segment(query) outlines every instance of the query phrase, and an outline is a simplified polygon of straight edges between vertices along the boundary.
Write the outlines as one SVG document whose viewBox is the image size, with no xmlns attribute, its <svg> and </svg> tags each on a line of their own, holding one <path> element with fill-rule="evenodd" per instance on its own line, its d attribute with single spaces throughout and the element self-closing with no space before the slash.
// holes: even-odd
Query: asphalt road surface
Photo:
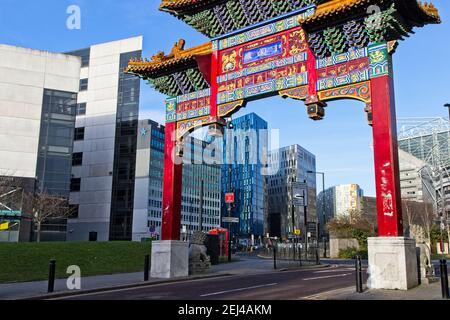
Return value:
<svg viewBox="0 0 450 320">
<path fill-rule="evenodd" d="M 298 270 L 278 271 L 264 273 L 227 276 L 216 278 L 193 280 L 166 284 L 152 285 L 137 288 L 113 290 L 105 292 L 72 296 L 59 299 L 76 300 L 295 300 L 337 289 L 355 286 L 355 274 L 354 267 L 342 265 L 333 265 L 328 268 L 319 268 Z"/>
</svg>

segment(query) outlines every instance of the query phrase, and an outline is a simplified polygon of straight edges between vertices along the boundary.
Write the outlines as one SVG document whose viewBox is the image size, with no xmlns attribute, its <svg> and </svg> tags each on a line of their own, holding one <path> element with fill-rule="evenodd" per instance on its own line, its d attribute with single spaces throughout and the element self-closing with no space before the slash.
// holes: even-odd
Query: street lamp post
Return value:
<svg viewBox="0 0 450 320">
<path fill-rule="evenodd" d="M 228 118 L 227 125 L 227 144 L 228 154 L 227 159 L 229 163 L 228 164 L 228 192 L 231 193 L 232 191 L 232 158 L 231 154 L 232 150 L 231 146 L 232 140 L 232 133 L 233 127 L 232 120 Z M 232 236 L 231 227 L 232 225 L 230 221 L 228 223 L 228 232 L 229 230 L 228 239 L 228 262 L 231 262 L 232 258 Z M 229 220 L 231 218 L 232 204 L 228 202 L 228 216 Z"/>
<path fill-rule="evenodd" d="M 318 174 L 322 175 L 322 197 L 323 195 L 322 204 L 322 213 L 323 225 L 321 225 L 322 229 L 322 233 L 318 227 L 317 234 L 317 242 L 319 239 L 319 233 L 321 237 L 322 236 L 324 244 L 324 257 L 326 257 L 326 245 L 323 233 L 323 228 L 325 224 L 325 173 L 323 172 L 318 172 L 310 170 L 311 171 L 307 171 L 308 174 Z"/>
</svg>

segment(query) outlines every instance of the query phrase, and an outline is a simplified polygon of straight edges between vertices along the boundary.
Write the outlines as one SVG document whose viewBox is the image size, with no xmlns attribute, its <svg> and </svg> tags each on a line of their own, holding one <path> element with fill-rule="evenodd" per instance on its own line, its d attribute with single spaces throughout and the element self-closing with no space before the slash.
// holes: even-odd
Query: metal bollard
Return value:
<svg viewBox="0 0 450 320">
<path fill-rule="evenodd" d="M 277 249 L 276 244 L 274 247 L 273 245 L 274 260 L 274 269 L 277 269 L 277 262 L 276 260 L 277 256 L 276 258 L 277 252 L 276 253 Z"/>
<path fill-rule="evenodd" d="M 445 259 L 441 259 L 443 260 L 440 260 L 440 267 L 441 283 L 442 295 L 443 299 L 449 299 L 450 295 L 449 292 L 448 273 L 447 266 L 447 262 Z"/>
<path fill-rule="evenodd" d="M 301 248 L 299 245 L 298 249 L 299 257 L 299 266 L 302 266 L 302 255 Z"/>
<path fill-rule="evenodd" d="M 54 291 L 55 282 L 56 264 L 56 260 L 50 260 L 49 268 L 48 285 L 48 293 L 53 293 Z"/>
<path fill-rule="evenodd" d="M 363 291 L 363 287 L 362 270 L 362 266 L 361 257 L 359 256 L 357 256 L 355 266 L 356 264 L 356 289 L 358 293 L 362 293 Z"/>
<path fill-rule="evenodd" d="M 315 251 L 316 261 L 316 265 L 320 265 L 320 260 L 318 248 L 317 247 Z"/>
<path fill-rule="evenodd" d="M 150 256 L 148 255 L 145 256 L 144 271 L 144 281 L 149 281 L 149 277 L 150 263 Z"/>
</svg>

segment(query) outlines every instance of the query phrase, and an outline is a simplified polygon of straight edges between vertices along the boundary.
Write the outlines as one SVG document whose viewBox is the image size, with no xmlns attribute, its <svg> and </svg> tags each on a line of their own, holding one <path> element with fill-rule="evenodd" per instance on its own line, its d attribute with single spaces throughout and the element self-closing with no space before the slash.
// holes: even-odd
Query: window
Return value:
<svg viewBox="0 0 450 320">
<path fill-rule="evenodd" d="M 79 206 L 78 204 L 76 205 L 69 205 L 69 210 L 70 216 L 69 214 L 69 219 L 74 219 L 78 218 L 79 214 Z"/>
<path fill-rule="evenodd" d="M 79 91 L 86 91 L 88 88 L 88 79 L 81 79 L 80 82 Z"/>
<path fill-rule="evenodd" d="M 83 127 L 79 128 L 75 128 L 74 140 L 76 140 L 74 141 L 84 140 L 85 130 L 85 128 Z"/>
<path fill-rule="evenodd" d="M 87 104 L 85 103 L 79 103 L 78 105 L 77 103 L 76 114 L 77 115 L 85 115 L 86 113 L 86 108 Z"/>
<path fill-rule="evenodd" d="M 72 166 L 80 166 L 82 165 L 83 157 L 83 153 L 74 153 L 72 157 Z"/>
<path fill-rule="evenodd" d="M 81 189 L 81 178 L 72 178 L 71 180 L 70 191 L 73 192 L 79 192 Z"/>
</svg>

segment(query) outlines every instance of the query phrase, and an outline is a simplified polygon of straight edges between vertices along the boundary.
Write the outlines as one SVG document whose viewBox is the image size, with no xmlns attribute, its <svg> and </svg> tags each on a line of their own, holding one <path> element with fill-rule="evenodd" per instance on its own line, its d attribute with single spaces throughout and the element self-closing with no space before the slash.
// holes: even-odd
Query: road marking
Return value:
<svg viewBox="0 0 450 320">
<path fill-rule="evenodd" d="M 346 271 L 354 271 L 354 268 L 341 268 L 343 269 L 334 270 L 336 269 L 332 270 L 325 270 L 313 272 L 316 274 L 319 273 L 330 273 Z"/>
<path fill-rule="evenodd" d="M 300 297 L 300 299 L 311 300 L 329 300 L 329 298 L 336 298 L 336 295 L 338 299 L 340 295 L 342 295 L 351 294 L 355 292 L 355 288 L 353 285 L 352 287 L 348 287 L 327 291 L 312 295 L 303 297 Z"/>
<path fill-rule="evenodd" d="M 234 292 L 249 290 L 254 289 L 266 287 L 273 286 L 277 285 L 279 283 L 270 283 L 272 284 L 267 284 L 263 285 L 248 287 L 235 289 L 223 291 L 201 295 L 201 297 L 205 297 L 217 295 Z"/>
<path fill-rule="evenodd" d="M 309 278 L 302 279 L 305 281 L 316 280 L 329 278 L 340 277 L 344 277 L 352 274 L 350 273 L 344 273 L 346 274 L 335 275 L 325 276 Z"/>
</svg>

